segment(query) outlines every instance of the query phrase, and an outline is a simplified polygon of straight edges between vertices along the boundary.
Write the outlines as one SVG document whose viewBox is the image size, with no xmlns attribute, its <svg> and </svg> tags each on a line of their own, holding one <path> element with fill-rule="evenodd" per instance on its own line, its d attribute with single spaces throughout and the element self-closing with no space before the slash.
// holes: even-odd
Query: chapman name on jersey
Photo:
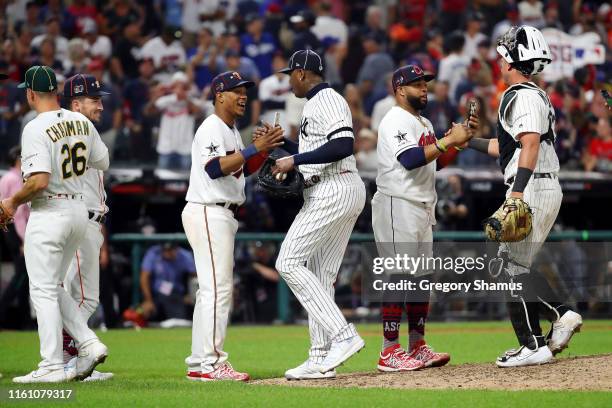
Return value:
<svg viewBox="0 0 612 408">
<path fill-rule="evenodd" d="M 192 162 L 189 185 L 186 197 L 187 202 L 203 204 L 229 203 L 242 204 L 245 200 L 245 177 L 241 169 L 228 176 L 211 179 L 205 169 L 206 164 L 211 160 L 231 154 L 244 148 L 242 140 L 238 131 L 235 126 L 231 127 L 215 114 L 211 115 L 205 119 L 196 132 L 192 145 Z"/>
<path fill-rule="evenodd" d="M 508 88 L 502 96 L 498 116 L 498 138 L 500 153 L 500 162 L 505 181 L 516 175 L 521 148 L 520 144 L 517 140 L 519 135 L 525 133 L 537 133 L 541 135 L 541 142 L 537 161 L 534 173 L 558 173 L 560 168 L 554 145 L 556 135 L 554 131 L 555 121 L 554 109 L 546 93 L 541 89 L 531 82 L 527 82 L 514 85 Z"/>
<path fill-rule="evenodd" d="M 108 156 L 108 151 L 94 126 L 85 116 L 78 112 L 62 109 L 54 111 L 44 112 L 25 125 L 22 136 L 22 173 L 26 179 L 31 173 L 44 172 L 51 174 L 48 187 L 41 195 L 70 194 L 78 194 L 83 193 L 83 182 L 81 178 L 87 169 L 88 163 L 94 163 L 102 160 Z"/>
<path fill-rule="evenodd" d="M 333 139 L 343 137 L 354 137 L 352 126 L 352 116 L 346 100 L 332 88 L 327 87 L 318 91 L 312 98 L 308 100 L 303 109 L 299 134 L 299 153 L 308 152 L 316 149 Z M 356 161 L 353 154 L 343 159 L 332 163 L 299 165 L 299 170 L 306 179 L 315 176 L 338 174 L 345 172 L 357 173 Z"/>
<path fill-rule="evenodd" d="M 377 150 L 378 170 L 376 182 L 380 192 L 387 195 L 421 203 L 432 204 L 438 199 L 435 190 L 435 180 L 436 164 L 435 160 L 421 167 L 408 171 L 398 160 L 399 155 L 410 148 L 434 144 L 436 139 L 433 127 L 429 120 L 420 115 L 419 119 L 399 106 L 393 106 L 383 118 L 379 126 Z"/>
</svg>

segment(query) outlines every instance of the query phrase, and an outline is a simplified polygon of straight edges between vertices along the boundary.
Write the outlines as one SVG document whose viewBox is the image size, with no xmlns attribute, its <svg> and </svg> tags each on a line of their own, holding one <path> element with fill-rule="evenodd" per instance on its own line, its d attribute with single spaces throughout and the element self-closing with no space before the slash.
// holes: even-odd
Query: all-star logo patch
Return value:
<svg viewBox="0 0 612 408">
<path fill-rule="evenodd" d="M 209 155 L 218 154 L 218 145 L 214 145 L 211 141 L 211 144 L 205 148 L 209 150 Z"/>
<path fill-rule="evenodd" d="M 406 137 L 407 133 L 402 133 L 401 130 L 398 130 L 396 135 L 392 136 L 395 138 L 396 138 L 398 143 L 401 143 L 406 141 Z"/>
</svg>

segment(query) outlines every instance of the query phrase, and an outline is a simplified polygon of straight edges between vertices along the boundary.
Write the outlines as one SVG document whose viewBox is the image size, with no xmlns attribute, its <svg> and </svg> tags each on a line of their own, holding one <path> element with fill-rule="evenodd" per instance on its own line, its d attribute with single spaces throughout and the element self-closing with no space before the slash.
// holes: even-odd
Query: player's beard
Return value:
<svg viewBox="0 0 612 408">
<path fill-rule="evenodd" d="M 417 97 L 407 96 L 407 101 L 410 106 L 417 111 L 421 111 L 422 110 L 426 107 L 427 103 L 427 99 L 426 98 L 424 103 L 421 98 L 422 97 Z"/>
</svg>

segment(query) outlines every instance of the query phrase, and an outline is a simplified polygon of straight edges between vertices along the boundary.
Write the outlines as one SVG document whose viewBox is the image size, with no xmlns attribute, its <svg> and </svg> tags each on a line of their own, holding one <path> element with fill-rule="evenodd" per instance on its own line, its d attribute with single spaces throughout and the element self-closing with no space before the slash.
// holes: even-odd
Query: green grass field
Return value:
<svg viewBox="0 0 612 408">
<path fill-rule="evenodd" d="M 34 369 L 39 360 L 38 351 L 38 338 L 36 332 L 0 332 L 0 371 L 4 376 L 0 381 L 0 406 L 61 406 L 148 407 L 229 406 L 266 407 L 397 406 L 421 407 L 434 406 L 468 406 L 473 407 L 496 406 L 579 407 L 612 406 L 612 393 L 596 392 L 449 390 L 443 391 L 364 389 L 353 388 L 337 389 L 280 387 L 230 383 L 213 383 L 191 382 L 184 379 L 185 367 L 183 361 L 190 349 L 191 331 L 187 329 L 162 330 L 150 329 L 141 331 L 127 330 L 115 330 L 100 334 L 102 340 L 109 346 L 110 354 L 106 363 L 100 367 L 101 371 L 115 372 L 115 379 L 101 383 L 73 383 L 51 386 L 19 386 L 19 389 L 38 388 L 74 388 L 75 399 L 54 404 L 47 402 L 7 402 L 7 390 L 18 388 L 11 383 L 11 378 Z M 229 329 L 226 345 L 232 364 L 239 370 L 249 372 L 253 378 L 281 377 L 286 369 L 301 363 L 306 357 L 308 342 L 307 328 L 300 326 L 267 326 L 263 327 L 233 327 Z M 508 322 L 485 322 L 481 323 L 432 323 L 428 325 L 428 341 L 433 347 L 452 353 L 452 364 L 471 362 L 493 362 L 499 353 L 516 344 Z M 586 321 L 582 332 L 572 340 L 571 347 L 560 356 L 601 354 L 612 352 L 612 320 Z M 359 332 L 366 339 L 366 349 L 348 362 L 339 372 L 368 371 L 375 369 L 381 340 L 379 325 L 358 325 Z"/>
</svg>

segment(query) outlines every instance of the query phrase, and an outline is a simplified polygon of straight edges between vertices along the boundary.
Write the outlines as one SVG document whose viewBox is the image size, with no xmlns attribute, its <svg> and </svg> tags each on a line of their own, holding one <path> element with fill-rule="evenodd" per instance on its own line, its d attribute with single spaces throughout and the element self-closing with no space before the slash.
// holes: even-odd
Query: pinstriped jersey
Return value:
<svg viewBox="0 0 612 408">
<path fill-rule="evenodd" d="M 299 153 L 308 152 L 319 148 L 330 140 L 342 137 L 354 138 L 352 126 L 352 116 L 346 100 L 332 88 L 326 87 L 317 92 L 314 96 L 307 101 L 302 112 L 299 134 Z M 344 172 L 352 172 L 357 173 L 356 161 L 353 154 L 343 159 L 332 163 L 299 165 L 299 170 L 307 179 L 315 175 L 323 175 L 338 174 Z"/>
<path fill-rule="evenodd" d="M 498 138 L 500 153 L 500 162 L 505 180 L 516 175 L 521 148 L 517 137 L 524 133 L 537 133 L 541 135 L 541 140 L 537 163 L 534 172 L 539 173 L 558 173 L 560 167 L 554 144 L 556 136 L 554 132 L 555 118 L 554 110 L 546 93 L 530 81 L 525 83 L 516 84 L 507 89 L 503 95 L 498 114 Z"/>
</svg>

